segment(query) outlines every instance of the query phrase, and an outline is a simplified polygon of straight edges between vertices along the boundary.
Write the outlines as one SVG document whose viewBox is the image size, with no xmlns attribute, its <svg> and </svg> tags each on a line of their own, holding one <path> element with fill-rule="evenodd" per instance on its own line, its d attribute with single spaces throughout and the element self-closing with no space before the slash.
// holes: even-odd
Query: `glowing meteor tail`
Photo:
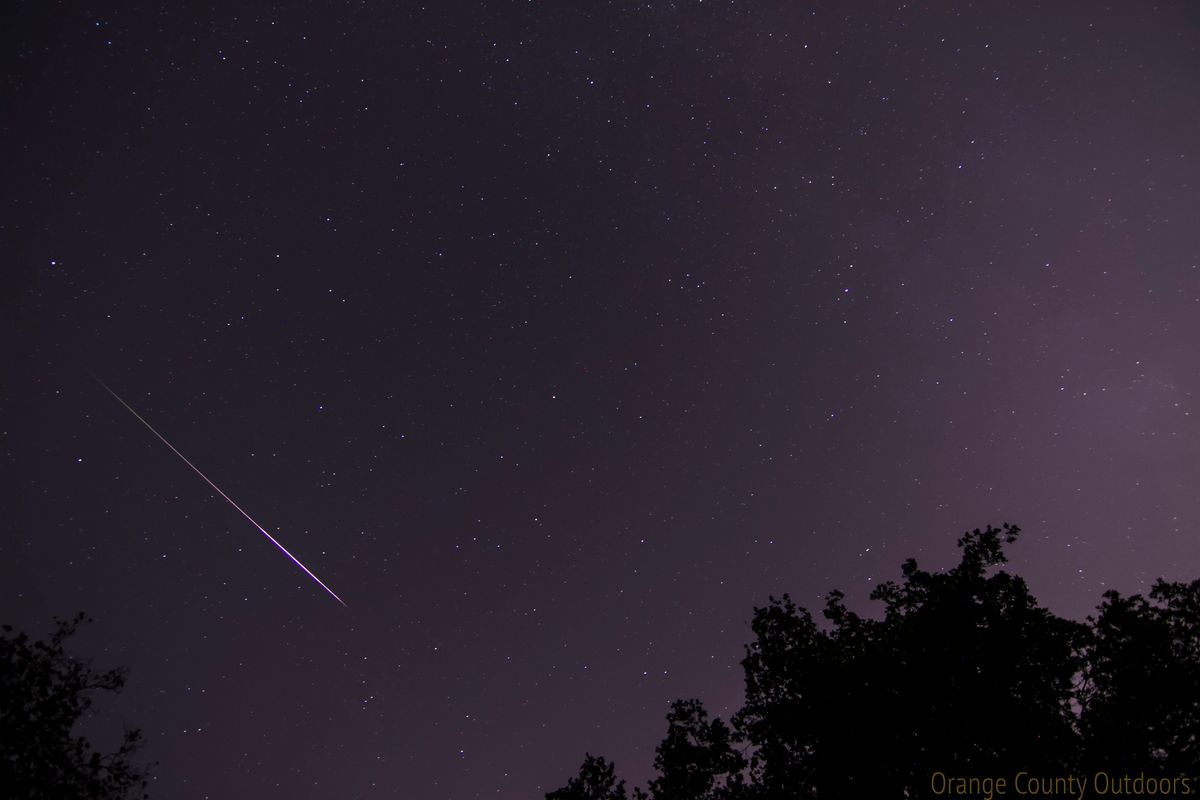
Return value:
<svg viewBox="0 0 1200 800">
<path fill-rule="evenodd" d="M 344 607 L 348 607 L 346 603 L 265 529 L 214 483 L 156 430 L 135 410 L 110 388 L 97 376 L 92 374 L 93 378 L 111 395 L 216 492 L 243 516 L 298 567 Z"/>
</svg>

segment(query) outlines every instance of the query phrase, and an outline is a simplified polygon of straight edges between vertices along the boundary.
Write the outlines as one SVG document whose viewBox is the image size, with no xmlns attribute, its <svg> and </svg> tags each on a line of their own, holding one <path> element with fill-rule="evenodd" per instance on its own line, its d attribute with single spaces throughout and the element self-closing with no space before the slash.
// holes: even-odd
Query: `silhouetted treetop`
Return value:
<svg viewBox="0 0 1200 800">
<path fill-rule="evenodd" d="M 546 800 L 626 800 L 625 781 L 616 779 L 614 764 L 600 757 L 596 757 L 586 754 L 577 776 L 569 779 L 565 787 L 546 794 Z"/>
<path fill-rule="evenodd" d="M 960 775 L 1071 774 L 1081 769 L 1105 769 L 1118 773 L 1200 776 L 1200 584 L 1157 582 L 1147 597 L 1106 592 L 1097 617 L 1085 623 L 1060 618 L 1039 605 L 1022 578 L 1005 570 L 1006 548 L 1018 540 L 1020 529 L 1006 524 L 970 532 L 958 539 L 959 561 L 953 568 L 930 573 L 911 558 L 902 564 L 900 580 L 881 583 L 869 597 L 882 607 L 877 619 L 850 611 L 840 590 L 830 592 L 823 609 L 824 627 L 786 594 L 754 610 L 744 657 L 745 701 L 728 726 L 709 717 L 698 700 L 675 701 L 668 714 L 668 730 L 653 762 L 658 775 L 648 786 L 653 800 L 773 800 L 815 798 L 930 796 L 930 777 L 936 770 Z M 605 786 L 617 786 L 611 764 L 601 761 Z"/>
<path fill-rule="evenodd" d="M 745 765 L 745 760 L 732 746 L 731 730 L 718 718 L 710 719 L 699 699 L 673 701 L 667 716 L 668 728 L 666 735 L 657 749 L 654 765 L 660 776 L 649 783 L 650 797 L 654 800 L 714 800 L 731 796 L 737 788 L 736 782 Z"/>
<path fill-rule="evenodd" d="M 1138 595 L 1123 598 L 1117 591 L 1106 592 L 1093 626 L 1094 639 L 1088 653 L 1085 677 L 1080 693 L 1081 723 L 1090 766 L 1109 765 L 1145 770 L 1158 775 L 1200 774 L 1200 610 L 1200 580 L 1189 583 L 1170 583 L 1159 579 L 1146 597 Z"/>
<path fill-rule="evenodd" d="M 64 643 L 85 621 L 84 614 L 67 621 L 58 620 L 49 641 L 33 641 L 25 634 L 14 634 L 11 626 L 3 626 L 0 638 L 0 786 L 6 799 L 54 798 L 58 800 L 114 800 L 140 794 L 146 784 L 146 772 L 134 766 L 130 759 L 141 743 L 140 731 L 127 731 L 116 751 L 106 754 L 96 753 L 86 739 L 73 733 L 75 725 L 90 708 L 96 691 L 117 692 L 125 685 L 125 670 L 94 671 L 89 663 L 72 657 L 64 651 Z"/>
</svg>

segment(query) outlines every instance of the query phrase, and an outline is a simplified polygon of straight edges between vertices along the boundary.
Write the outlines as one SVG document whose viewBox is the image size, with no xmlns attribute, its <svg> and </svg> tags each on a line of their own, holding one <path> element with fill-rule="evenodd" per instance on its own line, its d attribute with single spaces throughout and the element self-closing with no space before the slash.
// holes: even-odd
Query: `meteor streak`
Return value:
<svg viewBox="0 0 1200 800">
<path fill-rule="evenodd" d="M 156 430 L 135 410 L 110 388 L 95 374 L 91 376 L 110 394 L 202 479 L 244 517 L 297 566 L 343 606 L 348 607 L 345 602 L 244 510 Z"/>
</svg>

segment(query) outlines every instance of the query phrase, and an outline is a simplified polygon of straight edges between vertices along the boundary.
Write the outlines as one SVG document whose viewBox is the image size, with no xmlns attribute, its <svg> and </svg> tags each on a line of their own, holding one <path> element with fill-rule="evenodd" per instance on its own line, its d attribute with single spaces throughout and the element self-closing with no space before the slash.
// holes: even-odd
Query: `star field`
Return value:
<svg viewBox="0 0 1200 800">
<path fill-rule="evenodd" d="M 961 531 L 1007 520 L 1025 529 L 1012 561 L 1045 606 L 1082 618 L 1109 588 L 1139 592 L 1156 579 L 1199 576 L 1200 178 L 1199 14 L 1196 3 L 703 3 L 213 5 L 201 7 L 13 3 L 4 13 L 0 244 L 5 281 L 0 315 L 1 621 L 38 634 L 81 608 L 96 619 L 75 644 L 101 666 L 128 665 L 130 683 L 94 724 L 143 728 L 154 798 L 528 798 L 559 786 L 587 751 L 608 755 L 633 783 L 648 777 L 669 700 L 695 696 L 723 718 L 739 705 L 751 608 L 784 591 L 809 608 L 840 587 L 854 609 L 908 557 L 948 567 Z M 342 609 L 89 378 L 99 376 L 348 603 Z"/>
</svg>

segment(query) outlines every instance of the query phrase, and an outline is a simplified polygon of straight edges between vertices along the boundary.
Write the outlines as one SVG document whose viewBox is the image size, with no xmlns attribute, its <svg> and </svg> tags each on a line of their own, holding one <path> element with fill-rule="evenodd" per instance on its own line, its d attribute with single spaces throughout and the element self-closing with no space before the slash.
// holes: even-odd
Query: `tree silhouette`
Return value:
<svg viewBox="0 0 1200 800">
<path fill-rule="evenodd" d="M 707 713 L 699 700 L 675 700 L 667 717 L 668 729 L 666 736 L 656 751 L 655 766 L 661 776 L 649 783 L 650 797 L 654 800 L 717 800 L 734 796 L 741 786 L 740 777 L 746 761 L 731 745 L 731 731 L 718 717 L 709 722 Z"/>
<path fill-rule="evenodd" d="M 1004 570 L 1006 546 L 1018 539 L 1019 528 L 1009 525 L 970 532 L 959 539 L 960 562 L 948 571 L 928 572 L 911 559 L 903 563 L 900 581 L 881 584 L 870 596 L 883 607 L 879 618 L 866 618 L 847 609 L 842 592 L 829 593 L 822 626 L 786 595 L 754 610 L 751 641 L 744 656 L 745 701 L 728 728 L 719 720 L 709 721 L 700 701 L 676 701 L 668 714 L 668 730 L 654 760 L 658 776 L 648 784 L 652 800 L 769 800 L 853 797 L 929 797 L 934 772 L 963 776 L 1068 775 L 1102 768 L 1110 774 L 1197 776 L 1200 770 L 1200 583 L 1157 583 L 1147 597 L 1106 593 L 1098 615 L 1086 624 L 1057 617 L 1037 604 L 1023 579 Z M 612 765 L 602 761 L 608 785 L 616 785 Z M 546 797 L 624 797 L 620 795 L 550 795 Z"/>
<path fill-rule="evenodd" d="M 48 641 L 31 641 L 26 634 L 14 634 L 11 626 L 2 626 L 0 637 L 0 787 L 8 800 L 52 798 L 59 800 L 115 800 L 143 792 L 146 785 L 146 772 L 129 761 L 141 742 L 140 731 L 126 731 L 116 751 L 105 755 L 94 751 L 86 738 L 72 734 L 77 721 L 89 710 L 95 691 L 119 692 L 126 680 L 123 669 L 95 672 L 88 662 L 71 658 L 62 645 L 86 621 L 82 612 L 70 621 L 57 620 L 55 630 Z"/>
<path fill-rule="evenodd" d="M 746 678 L 746 704 L 734 721 L 740 735 L 755 748 L 749 763 L 753 797 L 847 794 L 904 797 L 928 791 L 931 772 L 942 770 L 979 775 L 999 774 L 1010 766 L 1060 775 L 1077 760 L 1077 742 L 1071 705 L 1073 678 L 1082 666 L 1077 655 L 1087 633 L 1083 625 L 1058 618 L 1038 606 L 1022 579 L 997 568 L 1006 561 L 1002 546 L 1015 540 L 1020 530 L 1008 525 L 970 533 L 960 539 L 961 563 L 944 573 L 927 573 L 911 559 L 902 566 L 902 582 L 881 584 L 870 597 L 885 604 L 882 620 L 866 619 L 845 609 L 840 592 L 831 593 L 824 614 L 833 628 L 824 632 L 786 597 L 756 611 L 753 628 L 756 636 L 743 661 Z"/>
<path fill-rule="evenodd" d="M 600 757 L 596 757 L 586 754 L 577 777 L 569 779 L 565 787 L 546 794 L 546 800 L 627 800 L 623 781 L 616 780 L 614 764 Z"/>
<path fill-rule="evenodd" d="M 1200 774 L 1200 608 L 1200 580 L 1188 584 L 1157 581 L 1147 598 L 1137 594 L 1126 598 L 1114 591 L 1107 592 L 1094 623 L 1095 638 L 1088 656 L 1088 667 L 1080 694 L 1081 724 L 1089 767 L 1136 773 L 1142 771 L 1154 775 Z"/>
</svg>

